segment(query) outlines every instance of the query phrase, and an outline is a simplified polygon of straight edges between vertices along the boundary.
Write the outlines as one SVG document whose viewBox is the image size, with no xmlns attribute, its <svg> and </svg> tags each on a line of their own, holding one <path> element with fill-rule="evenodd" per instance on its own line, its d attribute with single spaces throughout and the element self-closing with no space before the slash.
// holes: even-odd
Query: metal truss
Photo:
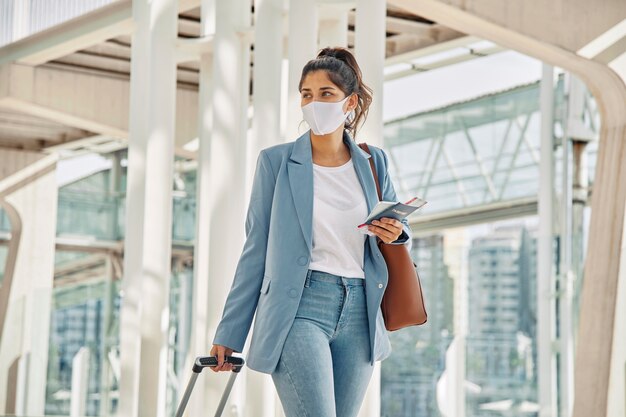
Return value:
<svg viewBox="0 0 626 417">
<path fill-rule="evenodd" d="M 482 206 L 491 208 L 494 204 L 508 207 L 508 202 L 535 197 L 538 189 L 540 149 L 539 130 L 539 82 L 536 82 L 391 122 L 385 135 L 394 183 L 399 184 L 399 199 L 408 198 L 417 195 L 433 202 L 424 208 L 424 214 L 441 216 L 448 212 L 456 219 L 464 208 L 474 213 Z M 599 115 L 596 103 L 590 93 L 586 90 L 580 116 L 580 124 L 587 138 L 596 138 L 599 133 Z M 556 135 L 568 116 L 562 112 L 564 92 L 562 75 L 556 87 L 555 113 Z M 588 147 L 590 159 L 590 173 L 593 173 L 597 143 L 591 140 Z M 423 153 L 411 157 L 406 154 L 420 141 Z M 415 166 L 415 160 L 423 161 L 419 166 Z"/>
</svg>

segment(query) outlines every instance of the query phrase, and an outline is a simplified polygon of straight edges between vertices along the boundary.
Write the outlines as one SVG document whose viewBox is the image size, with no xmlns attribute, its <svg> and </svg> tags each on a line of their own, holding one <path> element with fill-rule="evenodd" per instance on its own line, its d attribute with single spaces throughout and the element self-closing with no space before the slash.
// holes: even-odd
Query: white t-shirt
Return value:
<svg viewBox="0 0 626 417">
<path fill-rule="evenodd" d="M 312 252 L 309 268 L 351 278 L 364 278 L 363 261 L 365 240 L 367 236 L 358 230 L 357 226 L 362 223 L 367 216 L 368 212 L 366 200 L 351 159 L 343 165 L 335 167 L 327 167 L 313 164 L 314 186 Z"/>
</svg>

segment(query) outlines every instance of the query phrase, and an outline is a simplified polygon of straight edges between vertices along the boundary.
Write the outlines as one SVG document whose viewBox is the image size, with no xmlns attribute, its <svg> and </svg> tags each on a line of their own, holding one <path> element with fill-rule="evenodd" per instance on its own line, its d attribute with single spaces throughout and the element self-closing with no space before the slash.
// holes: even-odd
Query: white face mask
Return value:
<svg viewBox="0 0 626 417">
<path fill-rule="evenodd" d="M 344 123 L 350 112 L 344 113 L 343 110 L 343 104 L 350 97 L 349 96 L 338 102 L 324 102 L 314 101 L 306 105 L 301 107 L 302 109 L 304 119 L 309 125 L 312 131 L 317 135 L 323 135 L 331 133 Z"/>
</svg>

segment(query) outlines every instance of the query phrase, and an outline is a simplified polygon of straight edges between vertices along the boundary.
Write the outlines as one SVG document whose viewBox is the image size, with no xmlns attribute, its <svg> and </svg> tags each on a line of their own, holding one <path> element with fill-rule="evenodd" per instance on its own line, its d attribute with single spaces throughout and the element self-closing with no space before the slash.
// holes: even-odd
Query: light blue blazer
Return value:
<svg viewBox="0 0 626 417">
<path fill-rule="evenodd" d="M 246 238 L 233 281 L 213 343 L 230 347 L 236 352 L 242 352 L 255 313 L 254 327 L 246 359 L 249 368 L 265 373 L 272 373 L 277 365 L 283 345 L 295 317 L 303 290 L 312 248 L 313 178 L 312 154 L 309 130 L 294 141 L 269 147 L 261 151 L 258 157 L 245 224 Z M 368 314 L 371 362 L 386 359 L 391 350 L 380 307 L 382 296 L 387 284 L 388 276 L 387 268 L 374 236 L 368 236 L 364 244 L 364 272 Z M 372 209 L 378 201 L 376 188 L 369 162 L 370 155 L 359 147 L 345 130 L 343 140 L 349 147 L 354 167 L 366 198 L 368 210 Z M 387 155 L 380 148 L 370 145 L 384 201 L 397 201 L 397 197 L 388 173 Z M 411 237 L 411 231 L 405 218 L 402 235 L 390 244 L 407 244 Z"/>
</svg>

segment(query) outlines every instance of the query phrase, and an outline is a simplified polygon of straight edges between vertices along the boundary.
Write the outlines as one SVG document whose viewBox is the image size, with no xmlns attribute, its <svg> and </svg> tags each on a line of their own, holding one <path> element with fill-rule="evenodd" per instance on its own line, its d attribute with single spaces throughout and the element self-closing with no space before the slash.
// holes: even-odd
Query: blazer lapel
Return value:
<svg viewBox="0 0 626 417">
<path fill-rule="evenodd" d="M 313 204 L 313 177 L 312 152 L 310 138 L 310 130 L 308 130 L 295 141 L 287 166 L 289 182 L 299 223 L 308 248 L 312 251 L 312 226 Z M 355 170 L 365 196 L 369 213 L 378 201 L 376 187 L 369 163 L 370 155 L 359 147 L 345 130 L 342 139 L 349 147 Z M 376 243 L 369 239 L 371 243 Z"/>
<path fill-rule="evenodd" d="M 375 182 L 370 166 L 370 161 L 371 155 L 369 154 L 359 147 L 357 143 L 350 137 L 348 133 L 344 131 L 344 135 L 343 140 L 350 148 L 353 163 L 367 202 L 368 212 L 369 213 L 377 203 L 378 199 Z"/>
<path fill-rule="evenodd" d="M 370 161 L 371 155 L 359 147 L 357 143 L 344 131 L 344 141 L 350 146 L 353 163 L 367 202 L 368 214 L 372 210 L 379 201 L 374 177 L 373 176 L 370 165 Z M 369 236 L 368 234 L 366 242 L 368 242 L 372 251 L 374 251 L 377 246 L 376 236 Z"/>
<path fill-rule="evenodd" d="M 310 138 L 310 129 L 295 141 L 287 166 L 288 176 L 297 216 L 307 245 L 310 252 L 312 249 L 312 224 L 313 202 L 313 183 L 312 154 Z"/>
</svg>

